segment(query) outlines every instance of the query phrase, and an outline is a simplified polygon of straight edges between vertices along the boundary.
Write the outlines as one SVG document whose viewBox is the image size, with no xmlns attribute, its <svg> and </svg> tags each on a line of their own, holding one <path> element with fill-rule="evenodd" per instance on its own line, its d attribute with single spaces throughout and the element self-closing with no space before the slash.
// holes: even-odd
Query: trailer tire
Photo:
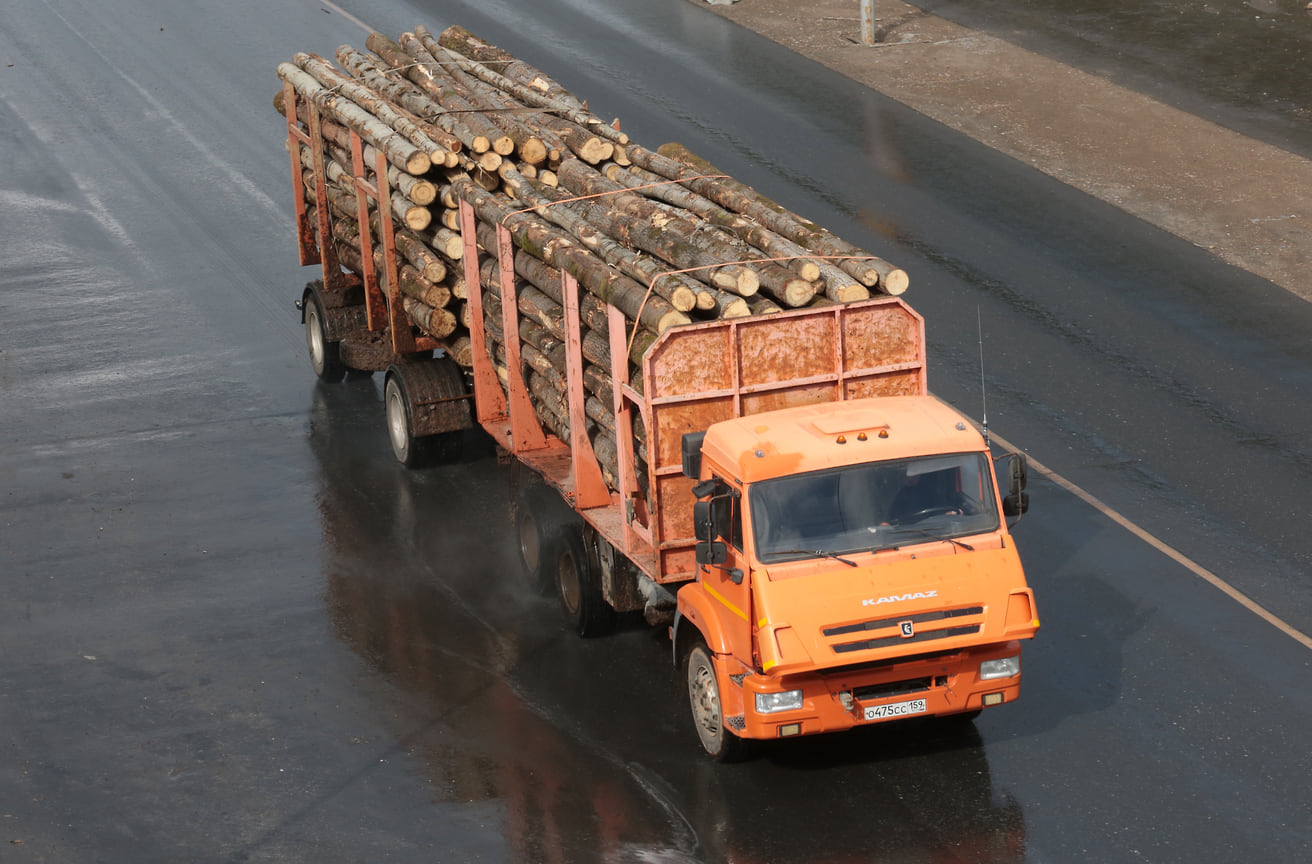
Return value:
<svg viewBox="0 0 1312 864">
<path fill-rule="evenodd" d="M 725 763 L 741 761 L 750 756 L 750 742 L 734 734 L 725 723 L 718 681 L 710 649 L 699 639 L 684 656 L 683 669 L 693 723 L 703 747 L 712 758 Z"/>
<path fill-rule="evenodd" d="M 306 334 L 306 340 L 312 367 L 317 377 L 325 382 L 336 382 L 341 380 L 347 369 L 340 359 L 339 342 L 329 340 L 327 336 L 327 325 L 323 306 L 316 292 L 312 290 L 307 290 L 303 302 L 303 316 Z"/>
<path fill-rule="evenodd" d="M 394 455 L 403 465 L 413 468 L 458 460 L 463 452 L 464 429 L 446 427 L 444 431 L 432 432 L 432 415 L 422 413 L 427 400 L 437 397 L 449 397 L 462 388 L 454 362 L 446 359 L 434 359 L 392 364 L 387 371 L 384 388 L 384 405 L 388 435 Z M 416 405 L 420 405 L 421 415 L 416 419 Z M 425 434 L 415 434 L 418 427 Z"/>
<path fill-rule="evenodd" d="M 595 568 L 591 566 L 583 541 L 582 531 L 578 527 L 570 526 L 561 533 L 556 566 L 556 578 L 561 606 L 568 626 L 581 637 L 589 638 L 608 634 L 615 629 L 615 611 L 606 601 L 596 581 Z"/>
<path fill-rule="evenodd" d="M 430 461 L 432 447 L 428 439 L 414 436 L 412 431 L 411 412 L 411 405 L 403 383 L 398 376 L 389 375 L 386 380 L 384 395 L 384 403 L 389 441 L 396 459 L 408 468 L 419 468 Z"/>
</svg>

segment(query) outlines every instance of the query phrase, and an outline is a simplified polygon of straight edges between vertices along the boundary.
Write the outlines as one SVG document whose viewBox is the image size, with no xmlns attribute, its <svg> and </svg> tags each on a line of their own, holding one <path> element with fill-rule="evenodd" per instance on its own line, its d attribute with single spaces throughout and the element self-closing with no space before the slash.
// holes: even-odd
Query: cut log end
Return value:
<svg viewBox="0 0 1312 864">
<path fill-rule="evenodd" d="M 904 293 L 909 286 L 909 278 L 905 271 L 899 268 L 894 268 L 881 276 L 878 286 L 880 291 L 891 296 L 898 296 Z"/>
<path fill-rule="evenodd" d="M 523 142 L 519 149 L 519 158 L 530 166 L 539 166 L 546 162 L 548 155 L 548 150 L 541 138 L 533 137 Z"/>
<path fill-rule="evenodd" d="M 851 283 L 832 287 L 825 293 L 828 298 L 840 303 L 849 303 L 867 299 L 871 296 L 869 290 L 864 286 L 857 283 Z"/>
<path fill-rule="evenodd" d="M 437 197 L 436 185 L 428 181 L 419 181 L 412 184 L 407 194 L 411 201 L 417 205 L 424 206 L 434 203 Z"/>
<path fill-rule="evenodd" d="M 432 160 L 428 154 L 423 151 L 416 150 L 405 159 L 404 171 L 409 174 L 417 177 L 426 174 L 432 167 Z"/>
<path fill-rule="evenodd" d="M 672 327 L 685 325 L 691 323 L 691 318 L 683 312 L 672 310 L 661 316 L 657 323 L 657 329 L 658 333 L 663 333 Z"/>
<path fill-rule="evenodd" d="M 575 148 L 576 154 L 585 162 L 595 165 L 610 159 L 615 150 L 612 143 L 596 137 L 589 139 L 581 145 Z"/>
<path fill-rule="evenodd" d="M 414 206 L 406 208 L 404 216 L 404 220 L 407 227 L 414 231 L 422 231 L 428 228 L 432 221 L 432 215 L 430 210 L 425 207 Z"/>
<path fill-rule="evenodd" d="M 786 282 L 783 288 L 781 300 L 788 306 L 796 308 L 808 304 L 818 293 L 817 284 L 801 279 L 791 279 Z"/>
<path fill-rule="evenodd" d="M 738 297 L 730 300 L 720 308 L 720 316 L 723 318 L 734 318 L 747 317 L 753 314 L 753 311 L 747 300 Z"/>
<path fill-rule="evenodd" d="M 690 288 L 684 285 L 679 285 L 670 292 L 669 300 L 676 310 L 683 312 L 690 311 L 698 307 L 698 298 L 696 293 Z"/>
<path fill-rule="evenodd" d="M 755 295 L 760 290 L 760 276 L 758 272 L 750 267 L 743 267 L 737 278 L 737 284 L 735 292 L 741 296 L 748 297 Z"/>
<path fill-rule="evenodd" d="M 793 271 L 797 273 L 801 278 L 809 282 L 814 282 L 820 279 L 821 273 L 820 267 L 815 261 L 799 258 L 791 262 Z"/>
</svg>

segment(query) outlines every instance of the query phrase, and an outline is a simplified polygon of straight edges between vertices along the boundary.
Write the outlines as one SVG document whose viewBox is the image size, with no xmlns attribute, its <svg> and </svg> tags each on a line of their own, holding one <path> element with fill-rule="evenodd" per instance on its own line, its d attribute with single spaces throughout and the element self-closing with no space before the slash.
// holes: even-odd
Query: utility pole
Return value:
<svg viewBox="0 0 1312 864">
<path fill-rule="evenodd" d="M 874 0 L 860 0 L 862 40 L 862 44 L 872 46 L 875 44 L 874 9 Z"/>
</svg>

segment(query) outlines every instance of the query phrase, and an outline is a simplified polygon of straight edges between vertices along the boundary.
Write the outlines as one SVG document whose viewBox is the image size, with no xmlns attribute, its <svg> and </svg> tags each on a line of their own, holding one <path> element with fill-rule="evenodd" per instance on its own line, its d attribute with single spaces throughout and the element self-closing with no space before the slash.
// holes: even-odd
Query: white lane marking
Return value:
<svg viewBox="0 0 1312 864">
<path fill-rule="evenodd" d="M 318 5 L 325 7 L 346 18 L 367 32 L 375 32 L 377 28 L 371 27 L 361 20 L 334 3 L 327 0 L 318 0 Z"/>
<path fill-rule="evenodd" d="M 1145 543 L 1182 566 L 1269 624 L 1312 651 L 1312 637 L 1297 629 L 1209 570 L 1131 521 L 1089 493 L 1027 454 L 1029 464 L 1044 477 L 1083 501 Z M 990 431 L 990 438 L 1005 449 L 1015 451 L 1019 449 Z"/>
</svg>

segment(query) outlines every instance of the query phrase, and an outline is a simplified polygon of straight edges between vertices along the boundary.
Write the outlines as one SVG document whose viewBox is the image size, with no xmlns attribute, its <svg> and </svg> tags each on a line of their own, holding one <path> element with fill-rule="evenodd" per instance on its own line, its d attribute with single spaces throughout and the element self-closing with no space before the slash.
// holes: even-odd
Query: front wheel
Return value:
<svg viewBox="0 0 1312 864">
<path fill-rule="evenodd" d="M 698 644 L 690 650 L 685 660 L 685 677 L 693 722 L 702 744 L 707 753 L 718 761 L 725 762 L 740 761 L 748 755 L 749 743 L 735 734 L 726 726 L 718 681 L 710 651 L 704 644 Z"/>
</svg>

